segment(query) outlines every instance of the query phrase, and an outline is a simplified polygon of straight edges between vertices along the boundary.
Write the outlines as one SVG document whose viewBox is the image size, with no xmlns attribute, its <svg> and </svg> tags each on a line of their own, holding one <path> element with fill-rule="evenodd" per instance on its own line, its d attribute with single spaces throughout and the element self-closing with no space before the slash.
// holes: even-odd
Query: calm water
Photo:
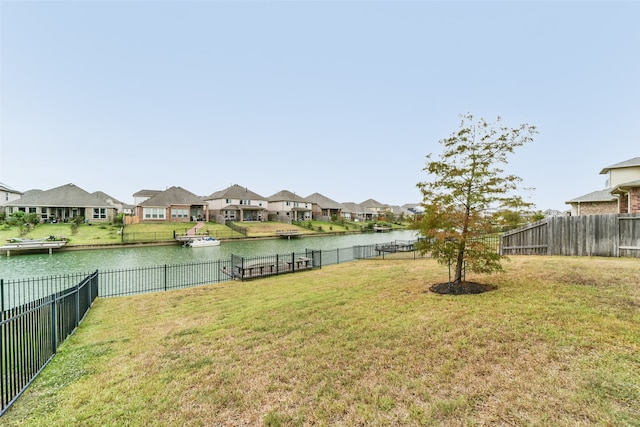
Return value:
<svg viewBox="0 0 640 427">
<path fill-rule="evenodd" d="M 74 273 L 84 273 L 96 270 L 109 270 L 213 260 L 221 259 L 226 260 L 233 254 L 246 257 L 264 255 L 283 254 L 308 250 L 330 250 L 355 246 L 389 242 L 397 240 L 416 240 L 415 231 L 404 230 L 385 233 L 370 233 L 339 236 L 312 237 L 287 240 L 283 239 L 228 242 L 224 242 L 219 246 L 212 247 L 192 248 L 177 245 L 165 246 L 55 252 L 51 255 L 47 254 L 24 254 L 0 257 L 0 279 L 15 279 Z"/>
</svg>

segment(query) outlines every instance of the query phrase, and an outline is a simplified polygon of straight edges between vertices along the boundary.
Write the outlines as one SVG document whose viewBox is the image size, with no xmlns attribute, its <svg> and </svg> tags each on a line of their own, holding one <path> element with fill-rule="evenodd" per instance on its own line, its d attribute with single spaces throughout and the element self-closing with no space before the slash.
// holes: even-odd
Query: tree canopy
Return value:
<svg viewBox="0 0 640 427">
<path fill-rule="evenodd" d="M 422 253 L 429 253 L 441 263 L 455 262 L 455 279 L 449 283 L 453 286 L 461 284 L 465 267 L 475 272 L 490 273 L 502 270 L 500 254 L 485 240 L 501 229 L 497 213 L 532 206 L 518 194 L 521 178 L 512 174 L 506 174 L 502 168 L 516 148 L 532 141 L 537 131 L 535 127 L 524 123 L 513 129 L 503 125 L 499 116 L 493 124 L 482 118 L 477 119 L 471 114 L 462 115 L 459 130 L 439 142 L 444 148 L 438 159 L 433 159 L 432 154 L 428 154 L 426 166 L 423 170 L 428 173 L 431 179 L 417 184 L 423 197 L 424 214 L 414 222 L 412 228 L 417 229 L 423 238 L 416 245 Z"/>
</svg>

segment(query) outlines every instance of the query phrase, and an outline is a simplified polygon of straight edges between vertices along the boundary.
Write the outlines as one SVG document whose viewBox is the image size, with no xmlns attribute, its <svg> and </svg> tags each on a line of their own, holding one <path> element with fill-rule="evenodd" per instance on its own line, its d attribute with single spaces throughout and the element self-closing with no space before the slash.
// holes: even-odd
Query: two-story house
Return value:
<svg viewBox="0 0 640 427">
<path fill-rule="evenodd" d="M 344 207 L 341 203 L 335 201 L 317 192 L 306 197 L 306 199 L 312 203 L 312 215 L 314 219 L 325 221 L 329 221 L 334 218 L 339 219 L 343 217 L 342 214 Z"/>
<path fill-rule="evenodd" d="M 569 200 L 566 203 L 571 205 L 571 215 L 586 215 L 620 213 L 640 213 L 640 156 L 603 168 L 599 174 L 607 175 L 607 184 L 605 189 L 592 192 L 582 196 Z"/>
<path fill-rule="evenodd" d="M 221 223 L 228 221 L 268 221 L 268 202 L 266 198 L 244 187 L 236 184 L 214 193 L 204 198 L 209 219 Z"/>
<path fill-rule="evenodd" d="M 22 193 L 6 185 L 7 184 L 0 183 L 0 206 L 18 199 L 22 196 Z"/>
<path fill-rule="evenodd" d="M 206 220 L 206 204 L 202 198 L 180 187 L 173 186 L 163 191 L 157 191 L 141 190 L 146 191 L 145 196 L 141 196 L 141 192 L 136 192 L 133 199 L 142 200 L 135 207 L 136 216 L 139 221 L 159 222 L 186 222 L 200 220 Z"/>
<path fill-rule="evenodd" d="M 268 209 L 270 217 L 277 221 L 291 223 L 291 221 L 305 221 L 311 219 L 311 202 L 287 190 L 282 190 L 268 197 Z"/>
</svg>

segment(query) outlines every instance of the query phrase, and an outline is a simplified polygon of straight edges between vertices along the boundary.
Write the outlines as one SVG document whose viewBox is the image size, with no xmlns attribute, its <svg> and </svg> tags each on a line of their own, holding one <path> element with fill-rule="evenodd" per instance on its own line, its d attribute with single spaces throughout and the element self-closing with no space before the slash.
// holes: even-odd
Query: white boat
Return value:
<svg viewBox="0 0 640 427">
<path fill-rule="evenodd" d="M 210 237 L 205 237 L 201 238 L 197 238 L 193 239 L 188 242 L 187 243 L 188 246 L 194 247 L 198 247 L 217 246 L 221 244 L 220 240 Z"/>
</svg>

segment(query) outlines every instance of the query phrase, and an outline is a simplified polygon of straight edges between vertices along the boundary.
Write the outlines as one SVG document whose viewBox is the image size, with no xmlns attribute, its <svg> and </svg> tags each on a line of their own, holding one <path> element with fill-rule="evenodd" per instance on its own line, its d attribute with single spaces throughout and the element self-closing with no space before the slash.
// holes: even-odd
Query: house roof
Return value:
<svg viewBox="0 0 640 427">
<path fill-rule="evenodd" d="M 22 194 L 22 193 L 12 188 L 5 184 L 0 182 L 0 191 L 1 191 L 18 194 Z"/>
<path fill-rule="evenodd" d="M 203 199 L 192 193 L 180 187 L 176 187 L 174 186 L 151 197 L 140 204 L 140 206 L 161 206 L 184 205 L 203 205 L 204 203 Z"/>
<path fill-rule="evenodd" d="M 640 187 L 640 180 L 637 180 L 629 182 L 620 184 L 613 189 L 611 191 L 612 194 L 618 194 L 622 191 L 626 191 L 631 188 L 635 188 Z"/>
<path fill-rule="evenodd" d="M 344 209 L 343 211 L 345 212 L 354 213 L 372 213 L 372 211 L 366 208 L 360 204 L 352 202 L 343 202 L 342 205 Z"/>
<path fill-rule="evenodd" d="M 369 208 L 373 207 L 374 208 L 384 208 L 389 206 L 389 205 L 381 203 L 373 199 L 369 199 L 359 204 L 365 207 Z"/>
<path fill-rule="evenodd" d="M 224 199 L 252 200 L 267 200 L 263 196 L 251 191 L 246 187 L 235 184 L 225 189 L 213 193 L 209 196 L 205 198 L 205 200 Z"/>
<path fill-rule="evenodd" d="M 327 209 L 344 209 L 343 204 L 335 201 L 321 194 L 316 192 L 306 197 L 306 200 L 322 208 Z"/>
<path fill-rule="evenodd" d="M 640 157 L 636 157 L 631 159 L 603 168 L 600 174 L 606 174 L 612 169 L 618 169 L 632 167 L 640 167 Z"/>
<path fill-rule="evenodd" d="M 101 207 L 112 208 L 113 206 L 96 194 L 91 194 L 71 183 L 48 190 L 31 190 L 26 192 L 18 199 L 12 202 L 5 204 L 5 206 L 17 206 L 21 207 L 26 206 L 53 207 Z"/>
<path fill-rule="evenodd" d="M 267 198 L 267 200 L 271 202 L 284 201 L 307 202 L 304 198 L 293 193 L 287 190 L 282 190 L 278 192 Z"/>
<path fill-rule="evenodd" d="M 611 194 L 611 189 L 605 189 L 603 190 L 595 191 L 568 201 L 564 203 L 572 203 L 595 202 L 609 202 L 617 200 L 617 198 Z"/>
<path fill-rule="evenodd" d="M 133 194 L 133 197 L 152 197 L 162 192 L 162 190 L 155 190 L 143 189 Z"/>
</svg>

